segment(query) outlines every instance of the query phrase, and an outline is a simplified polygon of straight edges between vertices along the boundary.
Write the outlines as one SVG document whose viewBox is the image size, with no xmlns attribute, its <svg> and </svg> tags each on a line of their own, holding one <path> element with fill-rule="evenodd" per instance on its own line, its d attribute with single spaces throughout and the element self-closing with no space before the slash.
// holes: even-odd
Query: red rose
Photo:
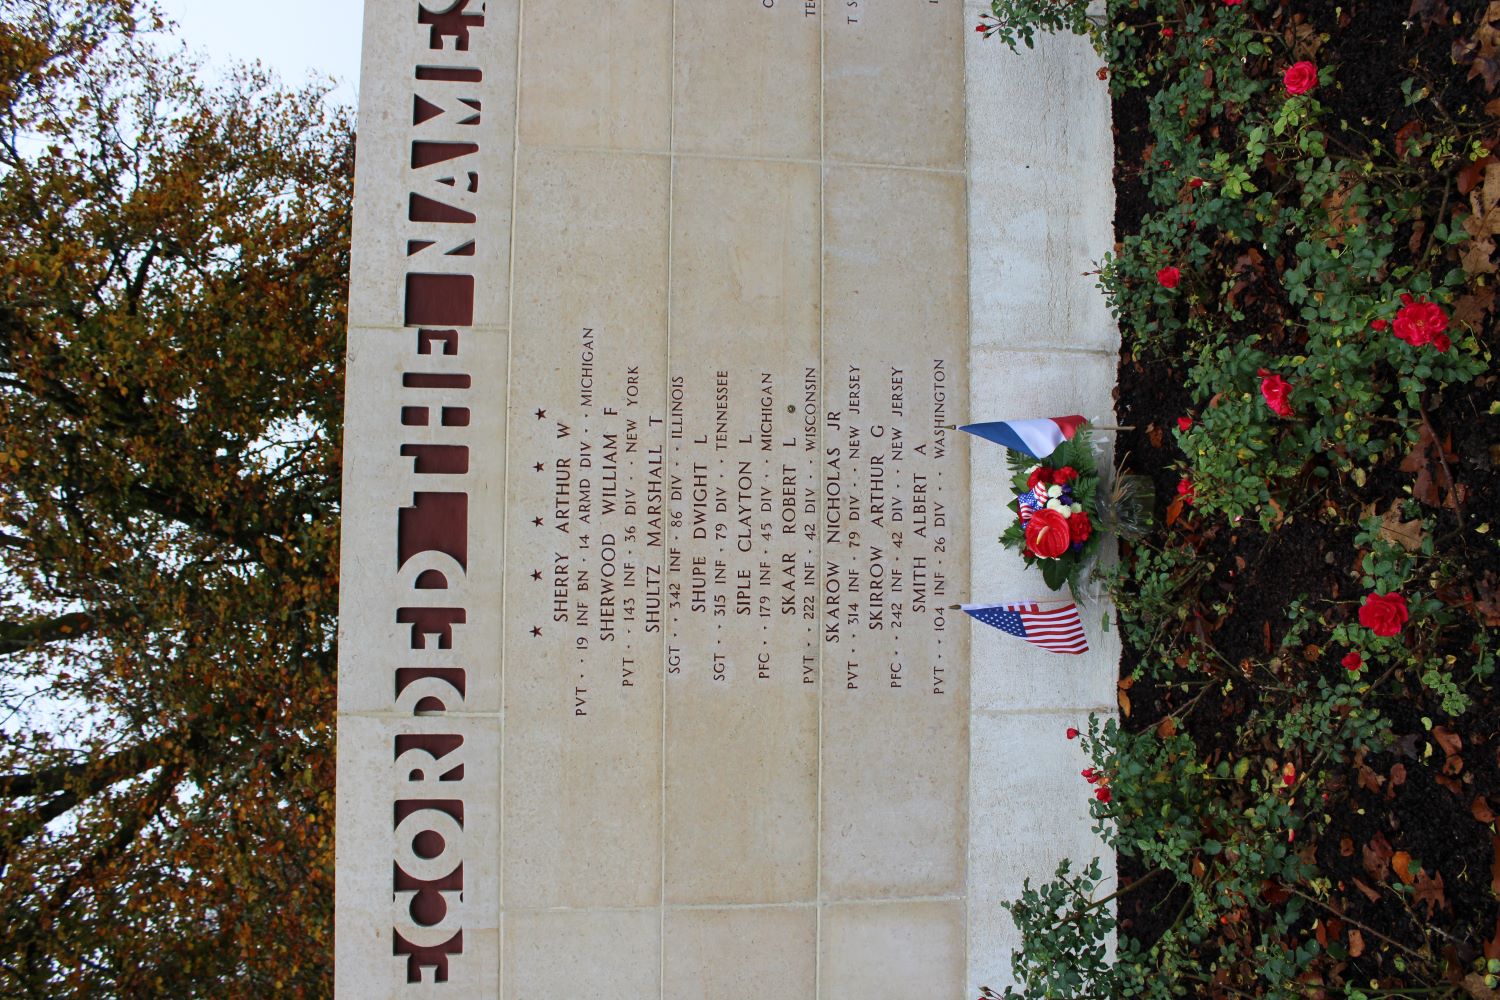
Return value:
<svg viewBox="0 0 1500 1000">
<path fill-rule="evenodd" d="M 1318 72 L 1315 65 L 1308 61 L 1301 61 L 1288 68 L 1284 75 L 1284 85 L 1287 93 L 1291 95 L 1299 95 L 1309 92 L 1317 83 Z"/>
<path fill-rule="evenodd" d="M 1396 635 L 1409 619 L 1407 600 L 1400 593 L 1367 595 L 1358 613 L 1359 623 L 1368 628 L 1378 636 L 1388 637 Z"/>
<path fill-rule="evenodd" d="M 1409 295 L 1403 295 L 1404 304 L 1397 314 L 1392 325 L 1394 336 L 1409 343 L 1415 347 L 1432 342 L 1447 329 L 1448 317 L 1441 307 L 1424 299 L 1414 299 Z"/>
<path fill-rule="evenodd" d="M 1087 541 L 1092 533 L 1092 524 L 1085 512 L 1076 512 L 1066 519 L 1071 542 L 1078 543 Z"/>
<path fill-rule="evenodd" d="M 1063 554 L 1070 545 L 1070 535 L 1066 517 L 1056 510 L 1044 509 L 1035 512 L 1027 524 L 1025 531 L 1026 550 L 1038 558 L 1055 558 Z"/>
<path fill-rule="evenodd" d="M 1194 189 L 1200 188 L 1204 183 L 1202 179 L 1194 176 L 1188 183 L 1189 188 Z"/>
<path fill-rule="evenodd" d="M 1027 489 L 1033 489 L 1040 484 L 1046 485 L 1051 483 L 1051 470 L 1043 466 L 1039 466 L 1031 471 L 1028 477 L 1027 484 Z"/>
<path fill-rule="evenodd" d="M 1177 488 L 1177 493 L 1184 498 L 1185 503 L 1190 504 L 1194 502 L 1195 498 L 1195 489 L 1190 479 L 1186 477 L 1180 479 Z"/>
<path fill-rule="evenodd" d="M 985 32 L 985 25 L 981 23 L 981 24 L 976 25 L 975 31 L 979 32 Z"/>
<path fill-rule="evenodd" d="M 1290 384 L 1276 374 L 1267 374 L 1262 368 L 1261 372 L 1263 376 L 1260 387 L 1261 393 L 1270 409 L 1279 416 L 1287 417 L 1292 415 L 1293 411 L 1288 398 L 1292 388 Z"/>
<path fill-rule="evenodd" d="M 1450 348 L 1451 344 L 1449 337 L 1445 334 L 1439 333 L 1432 338 L 1431 345 L 1440 352 L 1445 352 Z"/>
<path fill-rule="evenodd" d="M 1162 37 L 1170 39 L 1174 36 L 1174 29 L 1168 25 L 1161 30 Z"/>
<path fill-rule="evenodd" d="M 1102 803 L 1107 803 L 1111 801 L 1112 793 L 1108 786 L 1097 788 L 1095 792 L 1095 798 Z"/>
<path fill-rule="evenodd" d="M 1052 471 L 1052 481 L 1054 484 L 1061 485 L 1076 479 L 1078 474 L 1075 469 L 1069 466 L 1065 466 Z"/>
<path fill-rule="evenodd" d="M 1085 769 L 1080 772 L 1081 776 L 1091 784 L 1098 783 L 1099 777 L 1094 768 L 1090 767 Z"/>
<path fill-rule="evenodd" d="M 1180 282 L 1181 272 L 1176 266 L 1169 266 L 1161 269 L 1156 273 L 1156 277 L 1159 284 L 1163 287 L 1169 289 L 1175 289 Z"/>
<path fill-rule="evenodd" d="M 1363 664 L 1363 660 L 1361 654 L 1356 651 L 1351 651 L 1344 656 L 1341 661 L 1341 665 L 1351 672 L 1355 672 L 1362 668 Z"/>
<path fill-rule="evenodd" d="M 1194 423 L 1193 418 L 1186 416 L 1177 418 L 1177 427 L 1180 432 L 1186 432 L 1191 429 Z"/>
<path fill-rule="evenodd" d="M 1068 727 L 1066 731 L 1066 738 L 1070 740 L 1076 739 L 1079 736 L 1080 732 L 1076 727 Z"/>
<path fill-rule="evenodd" d="M 1223 0 L 1224 4 L 1228 6 L 1236 6 L 1240 4 L 1242 0 Z"/>
<path fill-rule="evenodd" d="M 1379 318 L 1372 321 L 1370 325 L 1377 332 L 1385 330 L 1389 324 L 1387 320 Z"/>
</svg>

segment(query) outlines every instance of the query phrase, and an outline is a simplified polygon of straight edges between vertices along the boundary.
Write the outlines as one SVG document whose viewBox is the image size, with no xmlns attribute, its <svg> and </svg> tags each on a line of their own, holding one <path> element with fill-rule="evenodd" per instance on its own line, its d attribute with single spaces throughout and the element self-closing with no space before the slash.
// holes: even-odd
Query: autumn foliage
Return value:
<svg viewBox="0 0 1500 1000">
<path fill-rule="evenodd" d="M 352 160 L 352 124 L 313 88 L 291 93 L 255 68 L 210 83 L 179 53 L 156 13 L 131 0 L 0 0 L 0 810 L 0 996 L 325 996 L 331 987 L 333 736 L 341 376 Z"/>
</svg>

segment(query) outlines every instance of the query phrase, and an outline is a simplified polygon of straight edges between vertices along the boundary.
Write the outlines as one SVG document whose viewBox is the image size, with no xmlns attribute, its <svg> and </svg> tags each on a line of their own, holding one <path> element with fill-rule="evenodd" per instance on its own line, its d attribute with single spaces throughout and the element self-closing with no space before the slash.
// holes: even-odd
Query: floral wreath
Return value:
<svg viewBox="0 0 1500 1000">
<path fill-rule="evenodd" d="M 1076 593 L 1082 568 L 1096 553 L 1102 541 L 1096 497 L 1100 480 L 1086 427 L 1081 427 L 1072 438 L 1063 442 L 1043 461 L 1013 450 L 1008 456 L 1016 497 L 1009 505 L 1019 517 L 1000 538 L 1001 545 L 1018 550 L 1028 566 L 1039 566 L 1046 584 L 1055 591 L 1066 585 Z"/>
</svg>

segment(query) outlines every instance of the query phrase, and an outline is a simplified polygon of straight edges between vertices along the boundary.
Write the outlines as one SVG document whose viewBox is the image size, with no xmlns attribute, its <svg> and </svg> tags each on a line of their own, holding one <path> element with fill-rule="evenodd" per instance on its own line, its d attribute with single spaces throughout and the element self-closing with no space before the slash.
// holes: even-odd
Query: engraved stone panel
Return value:
<svg viewBox="0 0 1500 1000">
<path fill-rule="evenodd" d="M 997 475 L 950 426 L 971 418 L 970 387 L 986 407 L 1042 407 L 1059 397 L 1089 413 L 1107 413 L 1109 331 L 1066 279 L 1097 230 L 1097 219 L 1051 217 L 1052 184 L 1022 213 L 997 196 L 972 198 L 971 177 L 1015 178 L 1024 165 L 975 158 L 965 107 L 966 18 L 960 0 L 625 0 L 368 0 L 351 288 L 340 638 L 337 995 L 353 1000 L 413 996 L 570 1000 L 582 990 L 652 1000 L 961 997 L 1002 953 L 980 938 L 971 908 L 982 899 L 986 933 L 1011 933 L 987 914 L 1023 871 L 995 861 L 1006 792 L 1032 803 L 1054 793 L 1062 767 L 1003 785 L 971 770 L 971 745 L 994 770 L 1038 731 L 1003 714 L 1086 707 L 1107 695 L 1109 662 L 1069 664 L 1066 696 L 1039 673 L 1050 665 L 985 638 L 971 700 L 970 621 L 950 610 L 974 585 L 1021 586 L 1011 572 L 971 572 L 972 531 L 1003 528 Z M 1043 370 L 1050 345 L 1008 343 L 1006 323 L 975 308 L 1021 313 L 1054 291 L 1089 329 L 1048 332 L 1081 365 L 1077 386 L 1053 398 Z M 1045 293 L 970 284 L 971 261 L 1049 278 Z M 1069 67 L 1069 93 L 1086 99 L 1086 76 Z M 1023 379 L 1005 374 L 1010 355 L 1036 368 Z"/>
</svg>

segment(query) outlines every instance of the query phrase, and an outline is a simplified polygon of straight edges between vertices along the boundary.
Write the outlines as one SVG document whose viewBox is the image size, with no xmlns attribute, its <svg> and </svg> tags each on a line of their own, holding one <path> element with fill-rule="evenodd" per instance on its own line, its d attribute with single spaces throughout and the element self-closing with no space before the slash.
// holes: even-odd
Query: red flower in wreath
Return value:
<svg viewBox="0 0 1500 1000">
<path fill-rule="evenodd" d="M 1087 541 L 1092 533 L 1092 524 L 1087 514 L 1083 512 L 1077 512 L 1066 518 L 1071 542 L 1078 543 Z"/>
<path fill-rule="evenodd" d="M 1068 465 L 1060 468 L 1053 470 L 1052 477 L 1052 482 L 1059 485 L 1075 480 L 1078 476 L 1077 471 Z"/>
<path fill-rule="evenodd" d="M 1069 548 L 1071 541 L 1067 518 L 1057 511 L 1049 509 L 1043 509 L 1035 512 L 1027 524 L 1025 532 L 1025 542 L 1027 551 L 1037 558 L 1058 558 Z"/>
<path fill-rule="evenodd" d="M 1040 484 L 1050 484 L 1052 481 L 1052 471 L 1043 465 L 1033 469 L 1028 477 L 1027 484 L 1027 489 L 1033 489 Z"/>
</svg>

